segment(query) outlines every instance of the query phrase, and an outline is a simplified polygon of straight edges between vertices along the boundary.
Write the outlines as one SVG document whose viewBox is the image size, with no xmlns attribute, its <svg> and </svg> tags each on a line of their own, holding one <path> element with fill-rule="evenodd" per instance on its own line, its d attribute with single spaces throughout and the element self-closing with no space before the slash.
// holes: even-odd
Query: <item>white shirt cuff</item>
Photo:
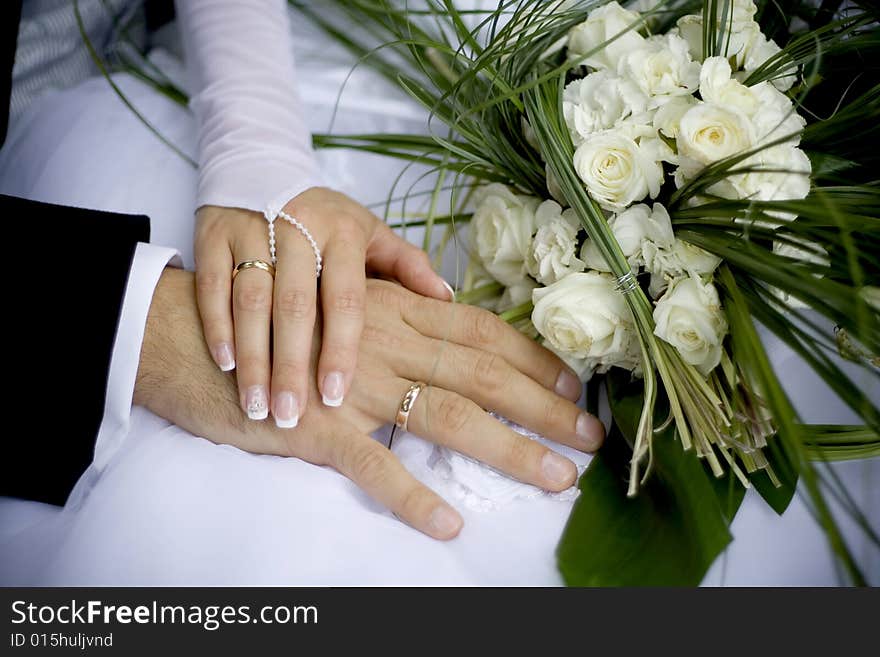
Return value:
<svg viewBox="0 0 880 657">
<path fill-rule="evenodd" d="M 103 417 L 96 440 L 92 469 L 100 472 L 111 459 L 121 444 L 128 431 L 134 390 L 147 318 L 156 286 L 165 267 L 169 265 L 181 267 L 182 263 L 179 253 L 175 249 L 140 243 L 136 247 L 121 310 L 109 370 Z"/>
</svg>

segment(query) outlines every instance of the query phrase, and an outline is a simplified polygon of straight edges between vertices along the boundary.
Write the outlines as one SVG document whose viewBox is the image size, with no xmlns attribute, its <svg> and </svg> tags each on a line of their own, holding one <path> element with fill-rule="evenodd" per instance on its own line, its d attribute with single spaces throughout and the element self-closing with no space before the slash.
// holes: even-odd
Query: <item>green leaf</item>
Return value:
<svg viewBox="0 0 880 657">
<path fill-rule="evenodd" d="M 642 405 L 640 383 L 625 383 L 628 372 L 614 371 L 607 378 L 610 400 L 615 421 L 603 446 L 579 482 L 580 496 L 576 502 L 557 549 L 558 566 L 566 583 L 573 586 L 692 586 L 700 583 L 711 565 L 732 539 L 728 525 L 741 503 L 744 490 L 729 476 L 714 481 L 693 452 L 684 452 L 670 427 L 653 438 L 654 470 L 635 498 L 626 498 L 628 470 L 631 454 L 628 442 L 634 435 Z"/>
<path fill-rule="evenodd" d="M 764 449 L 764 453 L 768 460 L 774 474 L 777 478 L 779 485 L 772 481 L 767 472 L 760 470 L 749 475 L 749 479 L 754 488 L 768 504 L 772 508 L 780 515 L 787 509 L 795 493 L 797 484 L 797 474 L 793 466 L 783 450 L 779 449 L 775 437 L 770 437 L 768 447 Z"/>
</svg>

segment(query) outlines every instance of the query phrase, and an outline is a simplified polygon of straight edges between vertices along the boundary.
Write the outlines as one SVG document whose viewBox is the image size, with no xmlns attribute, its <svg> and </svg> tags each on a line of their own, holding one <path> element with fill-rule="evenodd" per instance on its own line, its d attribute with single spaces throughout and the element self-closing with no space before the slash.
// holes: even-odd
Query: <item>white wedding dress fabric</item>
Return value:
<svg viewBox="0 0 880 657">
<path fill-rule="evenodd" d="M 133 408 L 128 436 L 99 476 L 85 475 L 66 508 L 0 498 L 0 585 L 560 585 L 554 552 L 575 498 L 573 491 L 551 497 L 408 434 L 394 438 L 393 450 L 411 472 L 459 508 L 466 522 L 459 538 L 439 543 L 404 525 L 337 472 L 295 459 L 254 455 L 192 435 L 140 408 Z M 119 100 L 101 78 L 43 96 L 13 126 L 0 156 L 0 191 L 50 202 L 150 215 L 153 243 L 178 248 L 187 267 L 192 267 L 192 236 L 197 187 L 197 171 L 158 140 Z M 834 585 L 840 581 L 825 539 L 798 496 L 780 518 L 750 490 L 733 525 L 734 542 L 705 577 L 705 585 Z M 413 103 L 364 70 L 358 70 L 338 97 L 352 61 L 301 20 L 293 22 L 298 63 L 298 88 L 310 130 L 327 132 L 335 110 L 334 132 L 423 132 L 425 116 Z M 397 161 L 346 151 L 318 152 L 323 181 L 366 204 L 382 203 L 403 165 Z M 855 418 L 794 354 L 768 336 L 769 352 L 805 421 L 845 424 Z M 193 115 L 131 77 L 114 78 L 128 98 L 164 136 L 194 157 L 197 149 Z M 834 465 L 876 531 L 880 526 L 880 459 Z M 840 522 L 860 564 L 874 584 L 880 583 L 880 555 L 844 517 Z M 8 437 L 17 440 L 64 440 L 64 423 L 34 418 L 30 428 Z M 183 82 L 182 68 L 176 56 L 157 49 L 152 56 L 159 67 Z M 584 468 L 590 457 L 559 446 L 553 446 Z M 422 235 L 413 229 L 406 236 L 418 241 Z M 876 386 L 867 392 L 880 399 Z M 375 437 L 387 441 L 385 429 Z M 423 201 L 415 196 L 409 209 Z M 454 280 L 454 267 L 444 273 Z"/>
</svg>

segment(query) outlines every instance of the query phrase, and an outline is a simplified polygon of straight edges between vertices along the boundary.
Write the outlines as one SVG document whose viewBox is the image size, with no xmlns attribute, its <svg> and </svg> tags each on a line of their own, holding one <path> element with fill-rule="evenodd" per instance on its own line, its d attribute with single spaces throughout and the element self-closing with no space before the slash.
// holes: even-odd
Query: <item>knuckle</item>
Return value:
<svg viewBox="0 0 880 657">
<path fill-rule="evenodd" d="M 440 401 L 437 407 L 438 418 L 442 426 L 448 431 L 454 433 L 458 432 L 464 429 L 473 416 L 476 406 L 465 398 L 454 394 L 446 394 Z"/>
<path fill-rule="evenodd" d="M 504 360 L 496 354 L 488 352 L 482 352 L 476 358 L 473 364 L 473 379 L 477 386 L 489 391 L 497 391 L 503 389 L 509 381 L 511 373 Z"/>
<path fill-rule="evenodd" d="M 414 485 L 405 492 L 399 502 L 398 509 L 398 514 L 407 519 L 413 520 L 425 515 L 423 510 L 426 506 L 425 502 L 428 495 L 426 491 L 419 486 Z"/>
<path fill-rule="evenodd" d="M 365 251 L 366 243 L 366 236 L 363 229 L 356 220 L 349 218 L 341 218 L 339 223 L 336 227 L 334 237 L 334 247 L 345 254 Z"/>
<path fill-rule="evenodd" d="M 249 373 L 252 377 L 261 375 L 268 370 L 268 354 L 259 354 L 247 351 L 238 351 L 236 362 L 237 371 L 241 373 Z"/>
<path fill-rule="evenodd" d="M 394 283 L 377 279 L 371 279 L 368 283 L 368 292 L 372 306 L 376 307 L 400 309 L 404 303 L 406 296 L 406 291 L 400 286 Z"/>
<path fill-rule="evenodd" d="M 545 422 L 548 427 L 557 427 L 564 424 L 564 420 L 571 416 L 571 402 L 555 396 L 551 396 L 551 398 L 545 406 Z"/>
<path fill-rule="evenodd" d="M 243 283 L 235 288 L 235 304 L 237 308 L 243 311 L 268 314 L 271 310 L 272 304 L 271 290 L 263 286 L 250 283 Z"/>
<path fill-rule="evenodd" d="M 214 342 L 224 341 L 228 339 L 231 334 L 232 324 L 225 318 L 212 315 L 208 316 L 203 316 L 202 324 L 204 334 L 209 345 L 214 346 Z"/>
<path fill-rule="evenodd" d="M 350 449 L 346 458 L 347 462 L 346 469 L 356 481 L 372 485 L 380 485 L 388 476 L 388 460 L 389 454 L 384 453 L 377 445 L 377 447 Z"/>
<path fill-rule="evenodd" d="M 196 276 L 196 285 L 199 296 L 213 295 L 222 292 L 230 277 L 222 277 L 218 272 L 213 272 L 197 271 Z"/>
<path fill-rule="evenodd" d="M 431 267 L 431 261 L 430 257 L 427 252 L 417 247 L 412 246 L 413 253 L 412 257 L 416 262 L 417 265 Z"/>
<path fill-rule="evenodd" d="M 399 335 L 382 328 L 376 326 L 366 325 L 363 330 L 361 337 L 362 343 L 369 343 L 387 348 L 391 351 L 398 351 L 404 348 L 404 342 Z"/>
<path fill-rule="evenodd" d="M 293 384 L 305 380 L 309 370 L 309 359 L 307 354 L 298 359 L 295 355 L 291 354 L 281 355 L 276 352 L 272 366 L 273 379 L 281 383 Z M 283 386 L 284 389 L 289 389 L 289 386 Z M 299 384 L 294 388 L 299 389 Z"/>
<path fill-rule="evenodd" d="M 528 465 L 534 456 L 533 450 L 536 445 L 527 439 L 516 436 L 507 442 L 503 452 L 503 457 L 506 470 L 514 472 L 521 472 L 529 469 Z"/>
<path fill-rule="evenodd" d="M 310 291 L 300 288 L 283 289 L 277 293 L 276 304 L 276 312 L 284 317 L 295 320 L 305 320 L 311 317 L 315 310 L 315 300 L 313 295 Z"/>
<path fill-rule="evenodd" d="M 333 295 L 331 306 L 334 312 L 348 316 L 355 317 L 359 317 L 363 316 L 365 305 L 364 295 L 361 291 L 353 289 L 345 289 Z"/>
<path fill-rule="evenodd" d="M 494 344 L 501 336 L 501 320 L 496 317 L 487 311 L 477 310 L 472 315 L 469 324 L 469 337 L 472 342 L 479 346 L 486 346 Z"/>
</svg>

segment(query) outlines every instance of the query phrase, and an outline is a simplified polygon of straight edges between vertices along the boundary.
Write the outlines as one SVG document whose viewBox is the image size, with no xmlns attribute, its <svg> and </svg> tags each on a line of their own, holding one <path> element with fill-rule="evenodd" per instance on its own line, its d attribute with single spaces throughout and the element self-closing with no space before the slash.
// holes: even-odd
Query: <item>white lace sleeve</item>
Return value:
<svg viewBox="0 0 880 657">
<path fill-rule="evenodd" d="M 322 184 L 319 168 L 311 144 L 311 136 L 299 112 L 300 106 L 295 89 L 295 70 L 287 6 L 285 0 L 176 0 L 191 86 L 191 106 L 195 113 L 199 129 L 199 173 L 198 206 L 207 204 L 256 210 L 279 209 L 290 199 L 310 187 Z"/>
</svg>

